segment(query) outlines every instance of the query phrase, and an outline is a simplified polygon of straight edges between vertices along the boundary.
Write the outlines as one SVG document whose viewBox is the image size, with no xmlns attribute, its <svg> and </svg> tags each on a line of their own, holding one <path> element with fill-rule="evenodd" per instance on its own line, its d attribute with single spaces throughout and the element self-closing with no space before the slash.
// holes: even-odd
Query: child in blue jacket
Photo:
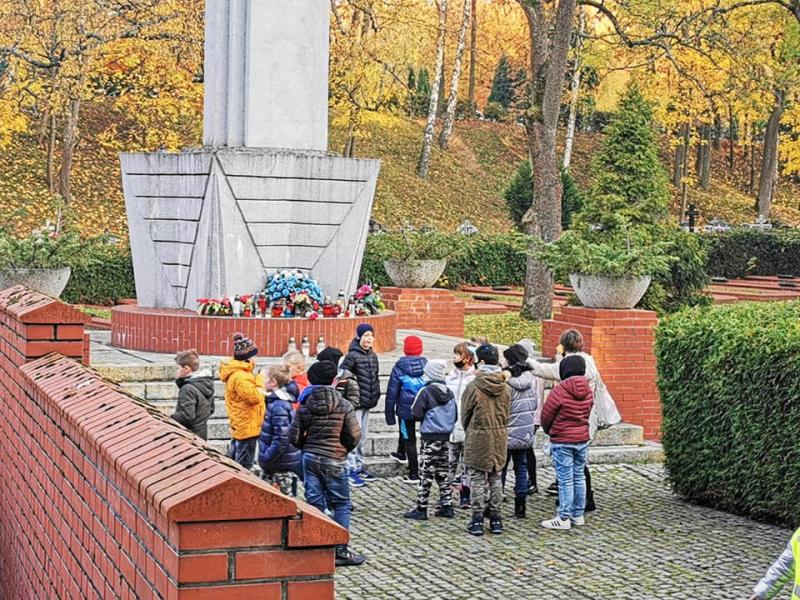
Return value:
<svg viewBox="0 0 800 600">
<path fill-rule="evenodd" d="M 419 337 L 411 335 L 404 339 L 404 356 L 399 359 L 392 370 L 385 398 L 385 417 L 387 425 L 394 425 L 399 419 L 399 435 L 397 451 L 389 455 L 400 464 L 409 464 L 409 471 L 402 481 L 416 484 L 419 480 L 419 473 L 415 422 L 411 409 L 416 393 L 422 385 L 422 374 L 428 359 L 421 356 L 423 351 L 423 342 Z"/>
<path fill-rule="evenodd" d="M 303 480 L 300 451 L 290 444 L 289 430 L 294 415 L 293 404 L 296 400 L 285 388 L 291 381 L 289 369 L 285 364 L 274 364 L 268 368 L 265 386 L 268 392 L 266 413 L 259 439 L 259 448 L 258 461 L 265 479 L 278 486 L 285 495 L 297 496 L 297 479 Z"/>
</svg>

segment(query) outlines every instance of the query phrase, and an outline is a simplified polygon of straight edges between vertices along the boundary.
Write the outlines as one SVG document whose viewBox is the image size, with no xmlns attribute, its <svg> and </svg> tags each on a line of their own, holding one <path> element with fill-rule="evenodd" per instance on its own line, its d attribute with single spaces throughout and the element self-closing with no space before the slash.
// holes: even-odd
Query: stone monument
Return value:
<svg viewBox="0 0 800 600">
<path fill-rule="evenodd" d="M 251 293 L 264 286 L 267 273 L 284 268 L 307 270 L 331 296 L 343 289 L 349 295 L 357 286 L 380 164 L 377 160 L 347 159 L 327 154 L 329 20 L 330 0 L 206 0 L 204 146 L 179 153 L 123 153 L 120 157 L 139 307 L 195 308 L 197 298 Z"/>
</svg>

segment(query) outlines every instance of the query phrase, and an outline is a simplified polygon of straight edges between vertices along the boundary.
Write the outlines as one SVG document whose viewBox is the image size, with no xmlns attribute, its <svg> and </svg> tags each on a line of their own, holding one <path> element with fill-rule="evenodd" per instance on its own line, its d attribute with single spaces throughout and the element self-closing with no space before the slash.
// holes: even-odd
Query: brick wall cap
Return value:
<svg viewBox="0 0 800 600">
<path fill-rule="evenodd" d="M 48 324 L 85 324 L 86 316 L 76 309 L 65 303 L 23 286 L 19 285 L 0 291 L 0 311 L 11 315 L 20 322 L 27 324 L 43 323 Z"/>
</svg>

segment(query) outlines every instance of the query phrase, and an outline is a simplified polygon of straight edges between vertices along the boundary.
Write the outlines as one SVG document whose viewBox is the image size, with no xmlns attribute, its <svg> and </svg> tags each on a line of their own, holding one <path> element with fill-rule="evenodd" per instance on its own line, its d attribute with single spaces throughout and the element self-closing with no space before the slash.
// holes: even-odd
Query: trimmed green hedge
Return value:
<svg viewBox="0 0 800 600">
<path fill-rule="evenodd" d="M 457 255 L 450 257 L 442 279 L 439 284 L 448 287 L 455 287 L 463 285 L 523 285 L 526 268 L 526 236 L 519 234 L 479 235 L 469 237 L 464 250 Z M 383 261 L 389 257 L 382 254 L 378 248 L 377 237 L 372 234 L 368 239 L 361 271 L 360 281 L 367 281 L 379 286 L 392 285 L 383 267 Z M 452 234 L 455 243 L 462 243 L 465 237 L 460 234 Z M 379 235 L 397 235 L 384 233 Z"/>
<path fill-rule="evenodd" d="M 726 233 L 704 235 L 708 249 L 708 270 L 710 275 L 729 278 L 739 278 L 749 275 L 762 275 L 767 276 L 785 274 L 800 276 L 800 231 L 794 230 L 761 231 L 757 230 L 739 229 Z"/>
<path fill-rule="evenodd" d="M 104 245 L 93 249 L 90 264 L 86 266 L 72 265 L 72 272 L 68 285 L 61 297 L 65 302 L 79 304 L 114 305 L 119 299 L 132 298 L 136 296 L 132 260 L 128 246 Z"/>
<path fill-rule="evenodd" d="M 669 477 L 675 492 L 695 502 L 764 520 L 795 526 L 800 522 L 800 444 L 797 437 L 800 430 L 800 302 L 781 303 L 745 303 L 686 310 L 661 320 L 657 332 L 658 383 L 663 407 L 662 437 Z"/>
</svg>

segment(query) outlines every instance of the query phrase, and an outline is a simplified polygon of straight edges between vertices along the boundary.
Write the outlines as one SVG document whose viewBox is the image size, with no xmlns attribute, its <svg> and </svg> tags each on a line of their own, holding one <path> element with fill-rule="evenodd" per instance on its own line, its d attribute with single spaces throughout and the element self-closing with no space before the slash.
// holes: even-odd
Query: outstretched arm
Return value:
<svg viewBox="0 0 800 600">
<path fill-rule="evenodd" d="M 790 543 L 776 561 L 770 566 L 765 575 L 758 583 L 753 590 L 753 597 L 762 600 L 775 598 L 781 591 L 787 582 L 793 578 L 794 570 L 794 559 Z"/>
</svg>

